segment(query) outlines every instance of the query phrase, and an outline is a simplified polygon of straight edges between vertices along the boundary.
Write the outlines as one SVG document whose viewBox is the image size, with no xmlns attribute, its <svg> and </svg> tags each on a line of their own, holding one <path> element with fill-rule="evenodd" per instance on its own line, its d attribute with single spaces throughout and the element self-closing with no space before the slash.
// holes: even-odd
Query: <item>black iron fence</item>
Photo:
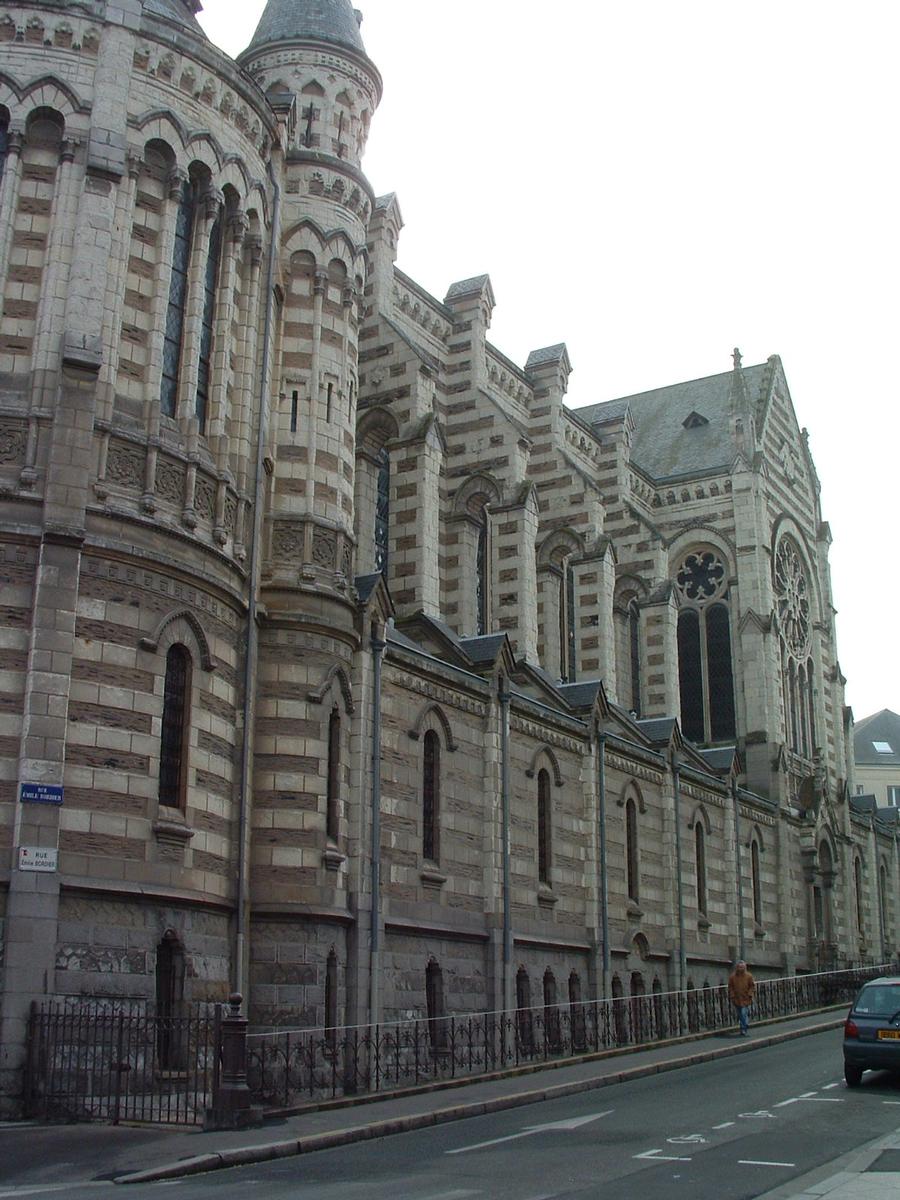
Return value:
<svg viewBox="0 0 900 1200">
<path fill-rule="evenodd" d="M 247 1036 L 248 1079 L 255 1102 L 270 1110 L 341 1096 L 369 1094 L 442 1080 L 480 1075 L 522 1064 L 543 1062 L 736 1027 L 736 1014 L 724 985 L 681 992 L 655 993 L 494 1013 L 436 1017 L 375 1026 L 277 1031 Z M 751 1015 L 757 1020 L 797 1015 L 851 1000 L 863 982 L 891 968 L 883 965 L 760 981 Z"/>
<path fill-rule="evenodd" d="M 202 1124 L 217 1088 L 220 1057 L 220 1013 L 217 1006 L 181 1006 L 159 1013 L 147 1002 L 81 998 L 31 1006 L 24 1088 L 24 1112 L 31 1118 L 52 1119 L 158 1122 L 183 1125 Z"/>
</svg>

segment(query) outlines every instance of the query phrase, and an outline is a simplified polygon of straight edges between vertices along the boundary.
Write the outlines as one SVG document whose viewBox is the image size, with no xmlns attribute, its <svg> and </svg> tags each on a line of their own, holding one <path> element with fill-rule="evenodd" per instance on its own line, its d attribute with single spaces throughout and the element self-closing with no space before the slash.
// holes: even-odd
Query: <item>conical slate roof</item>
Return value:
<svg viewBox="0 0 900 1200">
<path fill-rule="evenodd" d="M 312 40 L 334 44 L 366 55 L 359 27 L 360 18 L 348 0 L 268 0 L 250 44 L 241 57 L 265 44 L 293 40 Z"/>
<path fill-rule="evenodd" d="M 194 15 L 202 6 L 190 0 L 143 0 L 143 7 L 146 12 L 173 22 L 179 25 L 206 40 L 206 35 Z"/>
</svg>

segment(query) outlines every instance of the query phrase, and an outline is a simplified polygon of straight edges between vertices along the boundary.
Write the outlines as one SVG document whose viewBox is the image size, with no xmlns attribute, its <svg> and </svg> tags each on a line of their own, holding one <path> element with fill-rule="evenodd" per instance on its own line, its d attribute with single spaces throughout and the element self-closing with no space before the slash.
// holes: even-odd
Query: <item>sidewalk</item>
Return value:
<svg viewBox="0 0 900 1200">
<path fill-rule="evenodd" d="M 757 1200 L 893 1200 L 900 1195 L 900 1133 L 894 1133 L 878 1139 L 844 1156 L 839 1162 L 842 1169 L 834 1171 L 834 1163 L 790 1184 L 766 1193 Z"/>
<path fill-rule="evenodd" d="M 206 1133 L 198 1130 L 112 1127 L 103 1125 L 27 1126 L 0 1125 L 0 1184 L 31 1185 L 53 1181 L 53 1164 L 65 1164 L 65 1179 L 72 1183 L 104 1178 L 123 1184 L 154 1181 L 301 1154 L 610 1086 L 624 1081 L 730 1056 L 841 1026 L 844 1008 L 756 1026 L 750 1040 L 724 1034 L 608 1053 L 602 1058 L 535 1070 L 514 1070 L 495 1078 L 349 1104 L 345 1102 L 273 1120 L 258 1129 Z M 895 1175 L 876 1165 L 879 1151 L 869 1150 L 859 1158 L 863 1165 L 843 1172 L 829 1192 L 820 1181 L 804 1197 L 828 1195 L 830 1200 L 866 1200 L 900 1194 L 900 1160 Z M 878 1191 L 840 1190 L 846 1186 L 856 1187 L 859 1178 Z M 801 1195 L 796 1188 L 780 1194 L 779 1200 Z"/>
</svg>

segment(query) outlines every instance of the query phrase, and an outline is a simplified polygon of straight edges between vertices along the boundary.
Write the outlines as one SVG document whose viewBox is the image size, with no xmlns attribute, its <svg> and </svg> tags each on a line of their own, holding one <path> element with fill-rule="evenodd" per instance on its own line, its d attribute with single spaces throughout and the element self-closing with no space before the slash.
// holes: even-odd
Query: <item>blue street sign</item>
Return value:
<svg viewBox="0 0 900 1200">
<path fill-rule="evenodd" d="M 38 803 L 58 805 L 63 805 L 63 786 L 57 785 L 21 782 L 20 787 L 20 802 L 25 803 Z"/>
</svg>

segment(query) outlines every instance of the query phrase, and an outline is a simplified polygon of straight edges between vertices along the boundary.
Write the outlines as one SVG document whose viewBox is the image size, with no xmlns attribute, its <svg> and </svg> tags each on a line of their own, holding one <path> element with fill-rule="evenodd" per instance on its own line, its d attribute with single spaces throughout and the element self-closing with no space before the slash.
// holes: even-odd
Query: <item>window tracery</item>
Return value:
<svg viewBox="0 0 900 1200">
<path fill-rule="evenodd" d="M 811 651 L 811 590 L 804 562 L 796 543 L 788 537 L 783 537 L 776 550 L 773 574 L 774 578 L 775 608 L 781 643 L 783 699 L 786 741 L 796 753 L 810 759 L 815 755 L 816 733 L 814 702 L 814 666 Z"/>
<path fill-rule="evenodd" d="M 675 581 L 681 602 L 678 624 L 678 654 L 682 728 L 686 736 L 695 742 L 720 742 L 734 738 L 736 725 L 728 591 L 728 573 L 725 563 L 714 549 L 701 547 L 691 551 L 683 557 L 675 573 Z"/>
</svg>

